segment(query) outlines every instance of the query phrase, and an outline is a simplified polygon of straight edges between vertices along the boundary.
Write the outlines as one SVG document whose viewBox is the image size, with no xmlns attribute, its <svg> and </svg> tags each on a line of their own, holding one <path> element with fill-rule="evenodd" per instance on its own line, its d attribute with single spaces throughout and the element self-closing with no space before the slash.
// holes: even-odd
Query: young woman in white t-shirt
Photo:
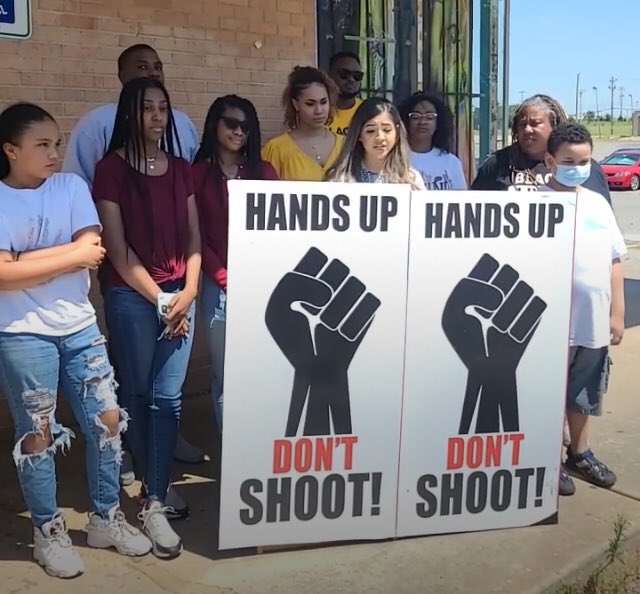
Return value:
<svg viewBox="0 0 640 594">
<path fill-rule="evenodd" d="M 87 528 L 87 545 L 98 548 L 116 548 L 120 554 L 139 556 L 150 552 L 151 542 L 126 521 L 119 502 L 119 464 L 122 455 L 120 433 L 125 429 L 128 416 L 118 407 L 112 369 L 106 352 L 106 340 L 96 324 L 96 313 L 89 300 L 90 272 L 100 266 L 106 253 L 100 241 L 101 225 L 86 182 L 73 173 L 54 173 L 59 158 L 60 130 L 51 115 L 36 105 L 19 102 L 0 113 L 0 357 L 0 386 L 8 402 L 15 429 L 14 462 L 33 525 L 35 560 L 52 576 L 69 579 L 84 572 L 83 561 L 74 549 L 56 500 L 56 472 L 54 456 L 58 449 L 68 449 L 73 432 L 56 421 L 57 391 L 61 386 L 86 439 L 86 465 L 91 513 Z"/>
<path fill-rule="evenodd" d="M 467 190 L 467 184 L 461 161 L 453 153 L 454 124 L 452 112 L 445 102 L 434 94 L 416 93 L 404 101 L 399 108 L 402 120 L 407 130 L 409 143 L 411 148 L 411 164 L 421 175 L 428 190 Z"/>
</svg>

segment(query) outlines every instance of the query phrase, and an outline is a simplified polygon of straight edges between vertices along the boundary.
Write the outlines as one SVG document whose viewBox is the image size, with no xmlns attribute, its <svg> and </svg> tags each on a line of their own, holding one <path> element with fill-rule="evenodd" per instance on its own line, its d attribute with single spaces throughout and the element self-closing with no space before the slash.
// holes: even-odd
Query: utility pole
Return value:
<svg viewBox="0 0 640 594">
<path fill-rule="evenodd" d="M 577 73 L 576 83 L 575 102 L 575 111 L 576 115 L 575 116 L 577 121 L 579 118 L 579 95 L 580 77 L 580 73 Z"/>
<path fill-rule="evenodd" d="M 623 119 L 623 102 L 625 94 L 624 93 L 624 87 L 621 87 L 620 90 L 620 119 Z"/>
<path fill-rule="evenodd" d="M 629 94 L 630 103 L 631 111 L 630 109 L 631 117 L 632 119 L 634 111 L 634 106 L 633 95 L 631 94 Z"/>
<path fill-rule="evenodd" d="M 584 89 L 580 89 L 579 94 L 578 119 L 582 119 L 581 118 L 583 115 L 583 111 L 582 107 L 583 103 L 583 97 Z"/>
<path fill-rule="evenodd" d="M 593 85 L 593 89 L 595 93 L 596 111 L 596 116 L 598 123 L 598 136 L 600 137 L 602 136 L 601 127 L 601 118 L 599 110 L 598 93 L 598 87 Z"/>
<path fill-rule="evenodd" d="M 611 100 L 610 107 L 610 131 L 612 137 L 613 135 L 613 123 L 614 101 L 614 93 L 617 87 L 615 86 L 616 78 L 612 76 L 609 82 L 610 82 L 609 87 Z"/>
<path fill-rule="evenodd" d="M 525 96 L 525 91 L 521 90 L 520 93 L 521 103 L 524 102 Z"/>
</svg>

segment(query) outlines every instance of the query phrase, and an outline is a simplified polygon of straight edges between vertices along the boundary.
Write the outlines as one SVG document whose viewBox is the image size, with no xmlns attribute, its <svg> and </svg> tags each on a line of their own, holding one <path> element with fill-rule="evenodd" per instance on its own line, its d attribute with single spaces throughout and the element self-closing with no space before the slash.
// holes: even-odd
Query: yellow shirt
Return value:
<svg viewBox="0 0 640 594">
<path fill-rule="evenodd" d="M 326 162 L 323 166 L 299 148 L 288 132 L 270 139 L 262 149 L 262 159 L 270 163 L 276 171 L 280 180 L 301 181 L 323 181 L 327 170 L 333 165 L 342 147 L 343 138 L 334 134 L 335 140 L 334 146 Z"/>
<path fill-rule="evenodd" d="M 363 101 L 362 99 L 356 98 L 355 103 L 351 108 L 342 110 L 338 109 L 330 126 L 330 129 L 335 133 L 342 136 L 346 136 L 351 121 L 356 111 Z"/>
</svg>

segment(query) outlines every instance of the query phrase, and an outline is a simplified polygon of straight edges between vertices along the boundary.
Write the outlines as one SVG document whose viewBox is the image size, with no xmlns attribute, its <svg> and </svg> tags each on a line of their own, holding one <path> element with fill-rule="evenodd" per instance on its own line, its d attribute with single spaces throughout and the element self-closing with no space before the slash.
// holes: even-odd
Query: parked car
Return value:
<svg viewBox="0 0 640 594">
<path fill-rule="evenodd" d="M 621 190 L 626 189 L 635 191 L 640 189 L 640 149 L 619 149 L 601 161 L 601 165 L 606 175 L 610 190 Z"/>
</svg>

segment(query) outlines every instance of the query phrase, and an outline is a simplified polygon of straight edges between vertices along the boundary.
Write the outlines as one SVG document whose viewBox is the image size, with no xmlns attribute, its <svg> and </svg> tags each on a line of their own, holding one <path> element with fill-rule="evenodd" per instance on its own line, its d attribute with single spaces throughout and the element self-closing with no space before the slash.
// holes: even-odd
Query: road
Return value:
<svg viewBox="0 0 640 594">
<path fill-rule="evenodd" d="M 634 192 L 627 191 L 623 192 L 612 192 L 613 205 L 619 225 L 627 242 L 631 244 L 636 243 L 640 243 L 640 191 Z M 594 158 L 599 160 L 614 151 L 615 149 L 633 146 L 640 147 L 640 141 L 604 140 L 596 139 L 594 145 Z"/>
</svg>

